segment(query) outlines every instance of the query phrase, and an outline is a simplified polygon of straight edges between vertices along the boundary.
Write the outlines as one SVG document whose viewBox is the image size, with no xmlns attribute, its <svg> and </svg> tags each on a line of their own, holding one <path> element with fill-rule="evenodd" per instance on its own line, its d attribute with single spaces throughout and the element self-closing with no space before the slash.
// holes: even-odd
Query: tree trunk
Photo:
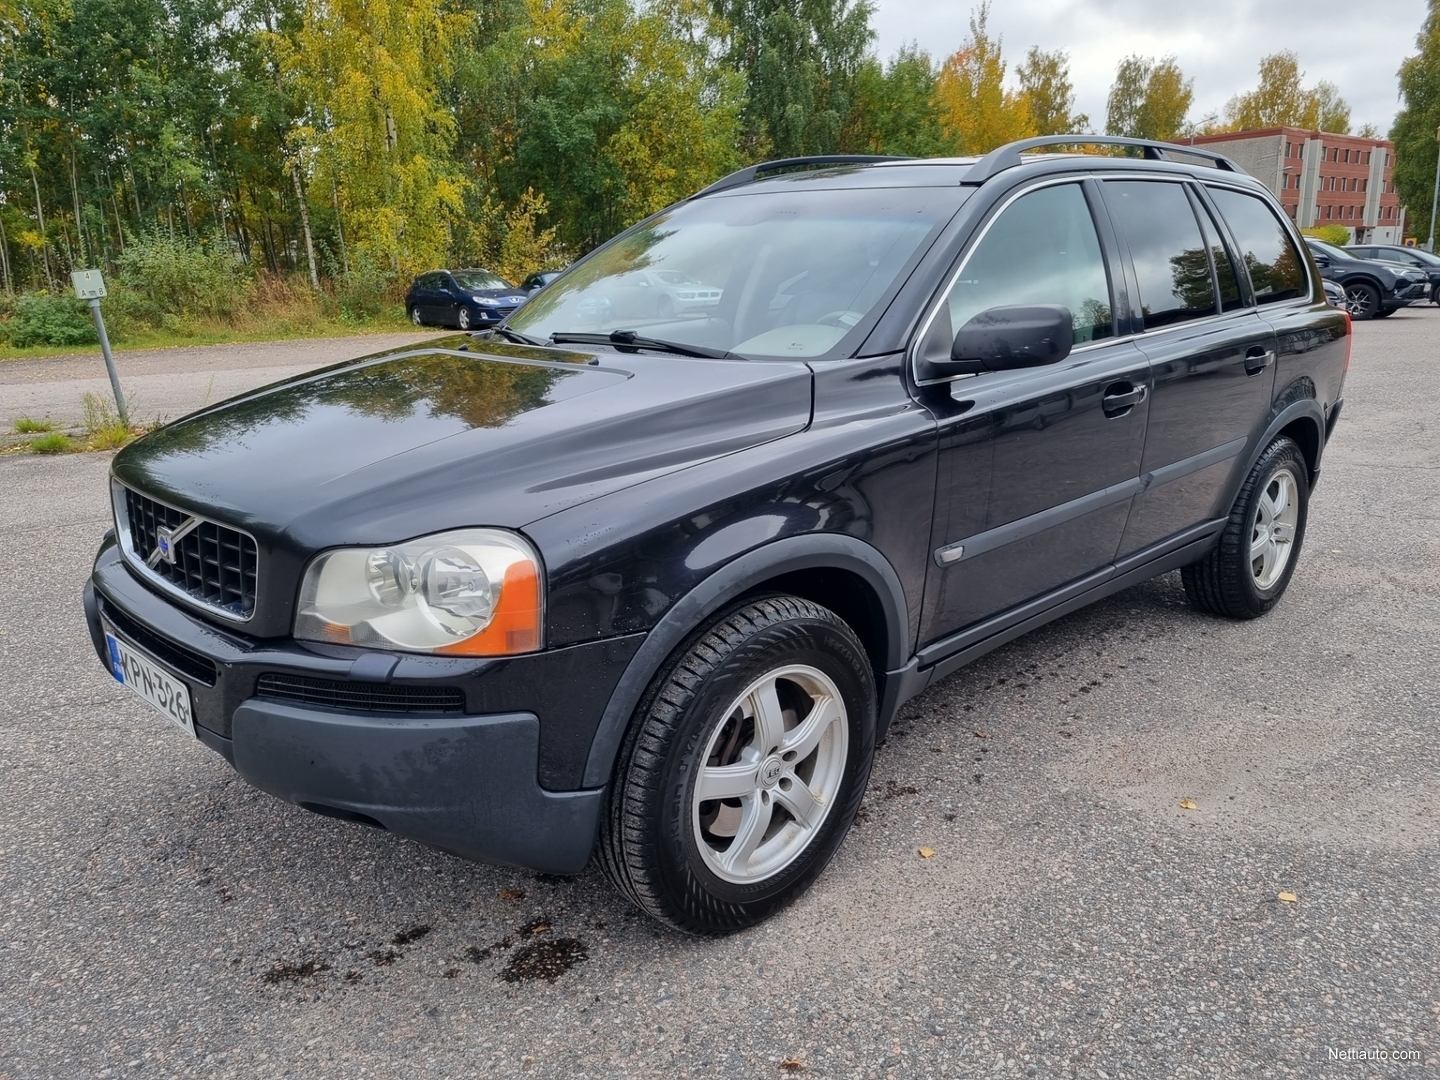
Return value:
<svg viewBox="0 0 1440 1080">
<path fill-rule="evenodd" d="M 348 260 L 348 255 L 343 230 L 343 224 L 338 192 L 338 186 L 332 173 L 332 193 L 336 215 L 336 222 L 337 236 L 342 256 L 342 263 L 347 279 L 350 273 L 350 266 Z"/>
<path fill-rule="evenodd" d="M 311 286 L 318 293 L 321 289 L 318 277 L 307 202 L 300 175 L 299 156 L 291 159 L 291 170 L 303 231 L 303 236 L 306 252 Z"/>
<path fill-rule="evenodd" d="M 48 286 L 53 291 L 55 287 L 55 280 L 48 254 L 48 240 L 46 236 L 43 214 L 43 209 L 37 175 L 33 165 L 30 167 L 35 196 L 39 230 L 42 242 L 41 251 L 45 274 Z"/>
<path fill-rule="evenodd" d="M 123 224 L 118 204 L 118 197 L 116 196 L 113 184 L 112 185 L 112 206 L 115 216 L 117 231 L 117 240 L 120 254 L 123 256 L 125 248 L 125 244 L 123 232 Z M 103 201 L 102 203 L 102 213 L 103 211 Z"/>
<path fill-rule="evenodd" d="M 0 271 L 3 271 L 6 292 L 9 297 L 14 295 L 13 277 L 8 256 L 8 241 L 4 226 L 3 215 L 0 215 Z"/>
<path fill-rule="evenodd" d="M 78 190 L 78 182 L 75 149 L 72 136 L 72 144 L 70 150 L 70 177 L 72 189 L 72 200 L 75 219 L 80 260 L 82 264 L 89 261 L 88 256 L 84 222 L 82 217 L 80 200 Z"/>
</svg>

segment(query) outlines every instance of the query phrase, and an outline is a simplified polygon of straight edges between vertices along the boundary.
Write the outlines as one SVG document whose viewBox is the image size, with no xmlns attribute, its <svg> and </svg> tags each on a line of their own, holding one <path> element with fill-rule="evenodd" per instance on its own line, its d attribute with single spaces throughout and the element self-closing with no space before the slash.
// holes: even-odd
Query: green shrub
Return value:
<svg viewBox="0 0 1440 1080">
<path fill-rule="evenodd" d="M 348 273 L 343 273 L 336 278 L 334 302 L 338 310 L 337 319 L 348 326 L 369 323 L 387 306 L 393 302 L 389 296 L 396 282 L 393 273 L 381 267 L 363 253 L 357 253 Z"/>
<path fill-rule="evenodd" d="M 9 344 L 17 348 L 36 346 L 78 346 L 97 343 L 97 339 L 87 306 L 73 297 L 50 295 L 44 292 L 17 297 L 14 314 L 9 321 L 8 332 Z"/>
<path fill-rule="evenodd" d="M 169 329 L 190 324 L 193 319 L 209 317 L 227 318 L 245 308 L 253 283 L 249 270 L 226 249 L 158 231 L 149 231 L 129 241 L 119 260 L 115 306 L 122 319 Z"/>
<path fill-rule="evenodd" d="M 1333 224 L 1302 229 L 1303 234 L 1314 237 L 1331 245 L 1343 247 L 1351 242 L 1350 230 L 1344 226 Z"/>
</svg>

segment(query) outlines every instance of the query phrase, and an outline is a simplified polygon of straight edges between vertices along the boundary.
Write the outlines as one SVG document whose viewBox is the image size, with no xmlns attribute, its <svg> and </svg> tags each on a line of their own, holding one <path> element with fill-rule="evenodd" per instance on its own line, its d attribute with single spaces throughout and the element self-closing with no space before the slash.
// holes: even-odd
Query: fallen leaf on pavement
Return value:
<svg viewBox="0 0 1440 1080">
<path fill-rule="evenodd" d="M 805 1067 L 803 1061 L 796 1057 L 787 1057 L 780 1060 L 777 1067 L 784 1072 L 795 1073 L 802 1071 Z"/>
<path fill-rule="evenodd" d="M 1298 899 L 1297 895 L 1291 892 L 1285 891 L 1277 893 L 1277 899 L 1285 903 L 1296 903 Z"/>
<path fill-rule="evenodd" d="M 1182 799 L 1179 804 L 1180 808 L 1186 810 L 1197 810 L 1198 808 L 1197 804 L 1192 800 L 1188 799 Z"/>
<path fill-rule="evenodd" d="M 918 853 L 922 859 L 930 859 L 934 854 L 933 849 L 926 847 L 922 847 L 918 849 Z"/>
</svg>

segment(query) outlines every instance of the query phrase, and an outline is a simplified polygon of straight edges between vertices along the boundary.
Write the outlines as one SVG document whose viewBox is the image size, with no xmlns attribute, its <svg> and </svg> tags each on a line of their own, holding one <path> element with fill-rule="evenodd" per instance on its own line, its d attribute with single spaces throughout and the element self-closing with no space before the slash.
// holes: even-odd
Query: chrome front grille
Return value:
<svg viewBox="0 0 1440 1080">
<path fill-rule="evenodd" d="M 117 499 L 117 516 L 128 529 L 128 543 L 125 547 L 132 563 L 162 582 L 204 606 L 237 620 L 248 620 L 254 612 L 258 574 L 258 553 L 254 538 L 239 530 L 200 518 L 122 487 L 123 499 Z"/>
</svg>

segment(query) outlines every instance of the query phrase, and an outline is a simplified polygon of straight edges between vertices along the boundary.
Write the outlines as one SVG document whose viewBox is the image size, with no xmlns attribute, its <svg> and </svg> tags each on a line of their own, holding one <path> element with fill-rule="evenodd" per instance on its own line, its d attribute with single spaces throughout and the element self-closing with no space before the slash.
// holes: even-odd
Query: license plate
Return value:
<svg viewBox="0 0 1440 1080">
<path fill-rule="evenodd" d="M 117 681 L 127 686 L 171 721 L 194 737 L 195 733 L 191 695 L 187 685 L 160 665 L 154 658 L 118 636 L 110 626 L 105 625 L 103 629 L 112 672 Z"/>
</svg>

